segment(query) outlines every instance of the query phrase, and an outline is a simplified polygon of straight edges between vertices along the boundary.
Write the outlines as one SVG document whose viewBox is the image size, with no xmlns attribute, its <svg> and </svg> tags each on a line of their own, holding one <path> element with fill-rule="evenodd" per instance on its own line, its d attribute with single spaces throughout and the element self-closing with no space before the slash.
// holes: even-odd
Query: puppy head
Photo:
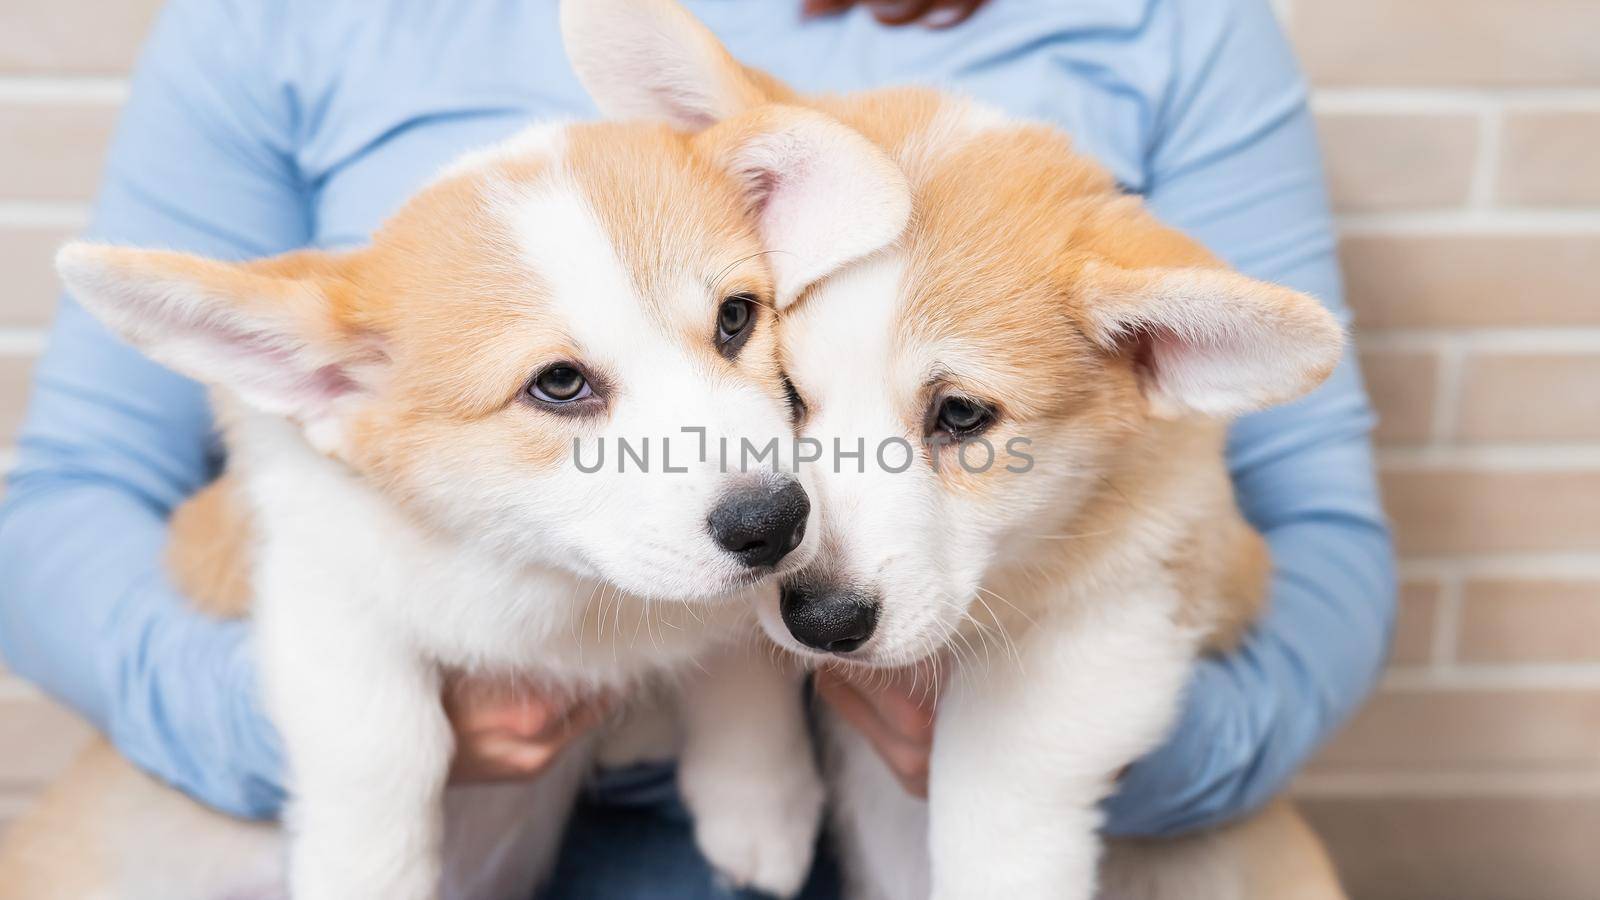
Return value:
<svg viewBox="0 0 1600 900">
<path fill-rule="evenodd" d="M 804 408 L 800 430 L 813 464 L 824 535 L 820 552 L 760 613 L 773 640 L 802 653 L 841 654 L 871 664 L 902 665 L 943 649 L 994 571 L 1061 535 L 1114 468 L 1128 463 L 1117 456 L 1159 420 L 1232 416 L 1304 394 L 1327 375 L 1341 353 L 1342 330 L 1313 299 L 1228 272 L 1193 242 L 1155 222 L 1135 201 L 1119 197 L 1109 175 L 1073 154 L 1064 139 L 1046 128 L 1011 125 L 995 113 L 930 92 L 890 91 L 811 101 L 733 59 L 710 32 L 672 0 L 564 0 L 561 19 L 575 67 L 603 109 L 694 131 L 774 102 L 823 108 L 880 145 L 910 178 L 916 209 L 899 242 L 811 284 L 780 328 L 784 361 Z"/>
<path fill-rule="evenodd" d="M 1182 459 L 1151 461 L 1152 436 L 1186 419 L 1223 419 L 1300 396 L 1325 379 L 1340 356 L 1343 332 L 1330 315 L 1309 296 L 1233 274 L 1185 237 L 1160 225 L 1133 198 L 1119 197 L 1108 175 L 1072 154 L 1065 140 L 1046 128 L 1008 125 L 982 114 L 967 140 L 906 151 L 919 162 L 913 223 L 898 248 L 818 285 L 786 318 L 782 330 L 785 366 L 808 412 L 799 430 L 824 448 L 816 474 L 824 543 L 815 561 L 785 581 L 782 598 L 761 611 L 769 632 L 790 648 L 879 665 L 903 665 L 945 649 L 974 606 L 990 605 L 1003 617 L 1005 598 L 983 593 L 1000 570 L 1025 573 L 1030 561 L 1102 529 L 1161 527 L 1161 509 L 1120 520 L 1089 511 L 1117 507 L 1114 481 L 1123 472 L 1208 463 Z M 838 446 L 868 448 L 864 462 L 833 457 Z M 935 119 L 961 116 L 963 107 L 955 103 Z"/>
<path fill-rule="evenodd" d="M 740 446 L 789 446 L 790 413 L 776 354 L 775 300 L 897 234 L 904 221 L 855 204 L 858 193 L 906 191 L 880 151 L 814 112 L 775 110 L 690 136 L 660 125 L 612 123 L 543 127 L 461 161 L 406 204 L 363 249 L 347 253 L 301 252 L 258 262 L 220 262 L 171 253 L 74 243 L 61 252 L 57 266 L 73 295 L 116 331 L 163 364 L 232 395 L 254 414 L 288 421 L 312 450 L 340 461 L 423 525 L 517 562 L 561 567 L 650 598 L 711 598 L 808 557 L 816 540 L 807 496 L 782 455 L 741 472 Z M 807 265 L 775 274 L 768 260 L 793 248 Z"/>
</svg>

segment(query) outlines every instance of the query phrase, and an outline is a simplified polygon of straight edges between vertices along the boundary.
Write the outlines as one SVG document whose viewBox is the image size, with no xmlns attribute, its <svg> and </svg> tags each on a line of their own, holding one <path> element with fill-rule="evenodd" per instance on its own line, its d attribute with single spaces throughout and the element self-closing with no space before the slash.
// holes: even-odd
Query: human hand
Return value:
<svg viewBox="0 0 1600 900">
<path fill-rule="evenodd" d="M 927 798 L 929 768 L 937 707 L 937 697 L 926 665 L 892 672 L 850 672 L 828 668 L 818 670 L 813 678 L 816 691 L 842 718 L 865 736 L 908 793 L 919 798 Z"/>
<path fill-rule="evenodd" d="M 443 699 L 446 713 L 455 733 L 456 749 L 451 771 L 452 782 L 465 783 L 532 780 L 548 769 L 566 747 L 600 723 L 610 711 L 611 697 L 601 696 L 575 701 L 540 691 L 528 685 L 491 684 L 469 680 L 454 680 L 447 684 Z"/>
</svg>

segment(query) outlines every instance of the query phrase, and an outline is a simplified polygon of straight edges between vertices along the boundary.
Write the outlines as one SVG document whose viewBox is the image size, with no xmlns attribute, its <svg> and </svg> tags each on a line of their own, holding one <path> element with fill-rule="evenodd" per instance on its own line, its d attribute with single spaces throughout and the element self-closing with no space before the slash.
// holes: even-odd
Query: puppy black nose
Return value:
<svg viewBox="0 0 1600 900">
<path fill-rule="evenodd" d="M 872 635 L 878 618 L 880 604 L 875 598 L 847 590 L 821 588 L 807 585 L 795 585 L 782 588 L 780 599 L 781 616 L 793 637 L 801 643 L 814 649 L 837 653 L 848 653 L 861 647 Z"/>
<path fill-rule="evenodd" d="M 746 565 L 754 568 L 773 566 L 803 541 L 810 508 L 808 497 L 798 481 L 785 479 L 777 482 L 762 481 L 744 484 L 725 495 L 717 504 L 708 518 L 709 529 L 715 541 Z"/>
</svg>

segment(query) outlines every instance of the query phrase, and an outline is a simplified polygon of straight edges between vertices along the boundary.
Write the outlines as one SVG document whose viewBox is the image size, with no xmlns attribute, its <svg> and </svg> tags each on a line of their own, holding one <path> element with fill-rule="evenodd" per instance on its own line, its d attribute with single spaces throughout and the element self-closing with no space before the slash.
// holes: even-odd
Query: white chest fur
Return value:
<svg viewBox="0 0 1600 900">
<path fill-rule="evenodd" d="M 576 689 L 620 686 L 641 676 L 683 663 L 749 622 L 750 598 L 739 596 L 708 604 L 652 603 L 590 578 L 495 557 L 484 549 L 426 530 L 336 462 L 326 459 L 269 423 L 252 426 L 253 436 L 273 446 L 242 461 L 242 474 L 262 533 L 256 573 L 260 619 L 290 618 L 294 632 L 349 626 L 376 630 L 422 660 L 445 668 L 498 675 L 527 675 Z"/>
<path fill-rule="evenodd" d="M 719 642 L 739 649 L 754 627 L 750 597 L 730 597 L 718 604 L 651 603 L 568 573 L 511 562 L 420 528 L 339 464 L 320 456 L 275 422 L 252 423 L 248 451 L 235 457 L 258 524 L 254 615 L 268 705 L 283 736 L 292 774 L 290 893 L 299 900 L 350 900 L 355 897 L 432 899 L 443 883 L 446 897 L 474 900 L 504 895 L 497 884 L 537 882 L 593 748 L 588 742 L 566 754 L 557 772 L 545 773 L 531 793 L 512 786 L 473 801 L 463 817 L 454 802 L 445 827 L 445 782 L 455 741 L 439 701 L 443 671 L 529 679 L 559 690 L 616 692 L 654 675 L 679 671 L 699 676 Z M 737 669 L 680 691 L 686 719 L 683 770 L 719 790 L 685 791 L 701 824 L 723 821 L 702 848 L 725 871 L 778 888 L 798 883 L 805 871 L 822 794 L 809 758 L 795 684 L 763 658 L 739 654 Z M 749 852 L 752 840 L 783 846 L 778 873 L 740 869 L 769 858 Z M 748 760 L 759 743 L 748 784 L 727 790 L 729 761 Z M 739 827 L 753 809 L 775 810 L 770 828 Z"/>
</svg>

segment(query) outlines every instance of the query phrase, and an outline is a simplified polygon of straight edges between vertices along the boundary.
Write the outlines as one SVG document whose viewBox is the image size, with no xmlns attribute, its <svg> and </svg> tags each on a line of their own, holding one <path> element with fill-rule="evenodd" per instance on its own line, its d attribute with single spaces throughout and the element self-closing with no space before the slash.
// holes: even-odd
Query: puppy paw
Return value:
<svg viewBox="0 0 1600 900">
<path fill-rule="evenodd" d="M 751 889 L 780 897 L 793 897 L 802 887 L 811 866 L 824 803 L 824 789 L 814 768 L 807 759 L 798 771 L 697 771 L 695 766 L 680 771 L 680 785 L 685 802 L 694 818 L 696 843 L 718 876 L 732 888 Z"/>
</svg>

